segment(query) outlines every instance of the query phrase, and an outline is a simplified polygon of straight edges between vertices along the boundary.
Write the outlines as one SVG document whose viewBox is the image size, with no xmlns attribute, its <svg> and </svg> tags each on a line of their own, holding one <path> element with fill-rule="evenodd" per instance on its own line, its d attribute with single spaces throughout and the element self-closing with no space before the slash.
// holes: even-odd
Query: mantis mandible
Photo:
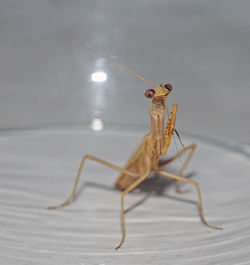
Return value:
<svg viewBox="0 0 250 265">
<path fill-rule="evenodd" d="M 179 187 L 179 182 L 185 182 L 193 185 L 196 189 L 198 196 L 200 215 L 202 222 L 208 227 L 213 229 L 222 230 L 222 228 L 209 225 L 204 216 L 201 193 L 198 183 L 191 179 L 186 178 L 182 176 L 196 148 L 196 144 L 194 143 L 186 147 L 182 143 L 179 135 L 175 128 L 176 115 L 178 106 L 177 104 L 173 104 L 171 111 L 168 116 L 166 127 L 165 128 L 166 104 L 167 98 L 172 90 L 172 85 L 167 83 L 166 85 L 161 84 L 156 86 L 144 77 L 119 64 L 110 58 L 105 56 L 91 48 L 77 41 L 67 37 L 70 40 L 78 45 L 86 48 L 98 55 L 104 58 L 113 64 L 127 71 L 133 75 L 149 84 L 151 88 L 146 90 L 144 95 L 152 100 L 150 110 L 151 123 L 150 132 L 146 135 L 144 137 L 142 141 L 130 158 L 124 168 L 105 161 L 97 157 L 90 155 L 83 156 L 74 184 L 71 195 L 60 205 L 48 207 L 50 209 L 54 209 L 61 208 L 69 204 L 75 196 L 81 173 L 83 169 L 86 160 L 91 160 L 111 168 L 120 172 L 121 173 L 116 182 L 116 187 L 122 191 L 121 198 L 121 212 L 122 238 L 116 250 L 122 246 L 125 240 L 126 231 L 125 227 L 124 206 L 124 197 L 133 190 L 147 178 L 151 173 L 157 173 L 163 176 L 174 180 L 176 191 L 180 193 L 182 192 Z M 159 161 L 160 157 L 166 155 L 174 133 L 176 133 L 183 147 L 184 148 L 172 157 L 162 162 Z M 181 156 L 188 151 L 187 157 L 177 175 L 167 172 L 162 169 L 163 167 Z"/>
</svg>

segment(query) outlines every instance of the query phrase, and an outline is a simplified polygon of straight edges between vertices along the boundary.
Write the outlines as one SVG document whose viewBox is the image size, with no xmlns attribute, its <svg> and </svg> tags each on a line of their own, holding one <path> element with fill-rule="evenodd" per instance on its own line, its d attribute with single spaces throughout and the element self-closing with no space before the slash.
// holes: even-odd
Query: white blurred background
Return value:
<svg viewBox="0 0 250 265">
<path fill-rule="evenodd" d="M 129 0 L 125 1 L 109 0 L 68 1 L 50 0 L 45 1 L 31 0 L 2 0 L 0 6 L 0 129 L 29 128 L 35 126 L 57 124 L 89 124 L 95 119 L 101 120 L 104 124 L 141 125 L 149 125 L 149 109 L 150 101 L 144 97 L 144 90 L 148 88 L 147 84 L 93 54 L 86 49 L 77 46 L 65 38 L 65 34 L 78 40 L 112 58 L 155 83 L 166 82 L 173 83 L 174 89 L 168 101 L 169 108 L 174 102 L 179 104 L 177 127 L 179 132 L 189 132 L 235 140 L 242 143 L 250 143 L 250 109 L 249 105 L 250 95 L 250 1 L 243 1 L 153 0 Z M 91 74 L 100 71 L 106 73 L 107 80 L 103 82 L 95 82 L 91 80 Z"/>
</svg>

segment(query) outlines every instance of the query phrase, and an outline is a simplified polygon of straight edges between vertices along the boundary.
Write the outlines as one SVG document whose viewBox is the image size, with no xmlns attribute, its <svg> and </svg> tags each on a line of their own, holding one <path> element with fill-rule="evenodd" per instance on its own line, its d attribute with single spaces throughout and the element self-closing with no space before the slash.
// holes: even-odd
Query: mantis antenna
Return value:
<svg viewBox="0 0 250 265">
<path fill-rule="evenodd" d="M 69 40 L 76 44 L 76 45 L 87 48 L 89 50 L 99 56 L 105 59 L 111 63 L 125 70 L 136 77 L 151 85 L 153 88 L 154 86 L 152 82 L 151 82 L 141 75 L 138 74 L 127 68 L 122 65 L 121 65 L 112 59 L 106 56 L 82 43 L 66 35 L 65 37 Z M 180 137 L 180 136 L 176 130 L 175 131 L 175 132 L 183 148 L 184 148 L 184 145 Z"/>
<path fill-rule="evenodd" d="M 153 87 L 154 87 L 153 83 L 148 80 L 144 77 L 123 66 L 118 63 L 110 58 L 93 49 L 82 43 L 69 37 L 70 36 L 66 36 L 66 40 L 67 39 L 71 41 L 79 46 L 87 48 L 89 50 L 99 56 L 102 57 L 113 64 L 125 70 L 136 77 L 151 85 Z"/>
</svg>

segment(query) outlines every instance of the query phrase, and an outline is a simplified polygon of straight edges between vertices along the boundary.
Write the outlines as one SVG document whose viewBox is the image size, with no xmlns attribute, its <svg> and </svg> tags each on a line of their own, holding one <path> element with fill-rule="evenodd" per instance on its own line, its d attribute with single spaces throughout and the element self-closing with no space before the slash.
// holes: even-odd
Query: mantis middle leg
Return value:
<svg viewBox="0 0 250 265">
<path fill-rule="evenodd" d="M 122 238 L 120 244 L 116 247 L 116 251 L 117 250 L 123 245 L 125 238 L 126 231 L 125 226 L 124 207 L 124 199 L 125 195 L 129 193 L 129 192 L 133 190 L 141 183 L 145 180 L 150 173 L 151 165 L 151 161 L 146 159 L 145 161 L 146 165 L 146 171 L 144 175 L 143 175 L 133 183 L 124 191 L 122 192 L 121 199 L 121 213 L 122 231 Z"/>
<path fill-rule="evenodd" d="M 198 144 L 194 143 L 190 145 L 186 147 L 185 147 L 174 156 L 170 158 L 165 161 L 164 161 L 159 164 L 159 168 L 161 168 L 175 160 L 181 156 L 188 151 L 190 151 L 184 163 L 179 171 L 177 175 L 181 177 L 184 171 L 187 167 L 190 161 L 197 146 L 197 145 Z M 175 188 L 178 193 L 183 193 L 179 186 L 179 181 L 177 180 L 175 180 Z"/>
</svg>

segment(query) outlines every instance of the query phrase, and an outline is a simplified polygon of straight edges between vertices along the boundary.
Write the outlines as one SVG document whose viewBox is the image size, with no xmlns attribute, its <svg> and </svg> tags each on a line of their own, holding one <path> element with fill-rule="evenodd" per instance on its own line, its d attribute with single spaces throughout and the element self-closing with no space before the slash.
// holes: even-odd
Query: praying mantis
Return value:
<svg viewBox="0 0 250 265">
<path fill-rule="evenodd" d="M 90 160 L 96 162 L 120 172 L 120 174 L 115 184 L 116 188 L 122 191 L 121 198 L 121 213 L 122 237 L 120 242 L 116 249 L 117 250 L 122 246 L 125 240 L 126 231 L 125 227 L 124 204 L 124 197 L 139 185 L 150 175 L 154 173 L 157 173 L 163 176 L 174 180 L 175 188 L 178 193 L 182 192 L 179 186 L 179 182 L 184 182 L 193 185 L 196 189 L 198 196 L 200 215 L 202 221 L 207 227 L 218 230 L 222 230 L 222 228 L 210 225 L 205 219 L 200 188 L 198 183 L 194 180 L 183 177 L 183 173 L 187 166 L 195 150 L 197 145 L 194 143 L 186 147 L 184 146 L 178 133 L 175 127 L 176 116 L 178 105 L 173 103 L 171 111 L 168 115 L 167 123 L 165 128 L 165 118 L 167 110 L 166 101 L 173 88 L 169 83 L 165 84 L 155 85 L 144 77 L 119 64 L 111 58 L 105 56 L 91 48 L 79 42 L 68 37 L 65 37 L 80 46 L 83 46 L 97 55 L 104 58 L 113 64 L 127 71 L 131 74 L 149 84 L 151 88 L 147 89 L 144 94 L 148 98 L 152 99 L 150 110 L 151 125 L 149 133 L 143 137 L 142 141 L 138 147 L 134 152 L 124 167 L 120 167 L 94 156 L 88 154 L 83 157 L 78 170 L 71 195 L 62 203 L 60 205 L 47 207 L 50 209 L 56 209 L 61 208 L 69 204 L 75 196 L 81 173 L 83 169 L 86 160 Z M 160 163 L 160 157 L 166 155 L 174 133 L 176 133 L 183 148 L 175 155 Z M 187 157 L 177 175 L 165 171 L 161 168 L 180 157 L 188 152 Z"/>
</svg>

